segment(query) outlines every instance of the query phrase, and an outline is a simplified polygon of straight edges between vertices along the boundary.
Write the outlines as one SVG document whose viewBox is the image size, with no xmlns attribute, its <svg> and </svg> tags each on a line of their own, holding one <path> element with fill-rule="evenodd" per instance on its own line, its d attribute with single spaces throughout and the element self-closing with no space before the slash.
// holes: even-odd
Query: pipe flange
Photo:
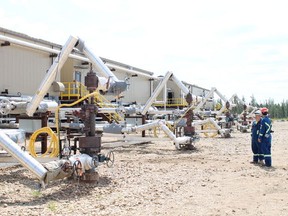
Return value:
<svg viewBox="0 0 288 216">
<path fill-rule="evenodd" d="M 8 115 L 10 113 L 11 109 L 11 102 L 7 99 L 3 99 L 1 100 L 0 101 L 0 114 L 4 115 Z"/>
</svg>

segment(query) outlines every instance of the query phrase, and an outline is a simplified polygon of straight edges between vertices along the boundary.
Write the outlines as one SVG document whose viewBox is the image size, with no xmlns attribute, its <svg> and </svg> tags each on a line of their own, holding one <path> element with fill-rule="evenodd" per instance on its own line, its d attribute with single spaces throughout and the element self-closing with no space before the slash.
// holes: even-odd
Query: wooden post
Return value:
<svg viewBox="0 0 288 216">
<path fill-rule="evenodd" d="M 142 124 L 145 124 L 146 122 L 146 115 L 142 115 Z M 142 133 L 142 137 L 145 137 L 145 130 L 143 130 Z"/>
</svg>

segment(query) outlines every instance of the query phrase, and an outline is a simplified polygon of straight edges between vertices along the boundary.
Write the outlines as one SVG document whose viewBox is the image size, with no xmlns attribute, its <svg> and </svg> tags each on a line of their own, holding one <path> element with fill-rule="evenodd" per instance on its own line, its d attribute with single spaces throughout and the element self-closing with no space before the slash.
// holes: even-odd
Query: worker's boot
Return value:
<svg viewBox="0 0 288 216">
<path fill-rule="evenodd" d="M 261 166 L 265 166 L 264 160 L 260 160 L 258 164 Z"/>
</svg>

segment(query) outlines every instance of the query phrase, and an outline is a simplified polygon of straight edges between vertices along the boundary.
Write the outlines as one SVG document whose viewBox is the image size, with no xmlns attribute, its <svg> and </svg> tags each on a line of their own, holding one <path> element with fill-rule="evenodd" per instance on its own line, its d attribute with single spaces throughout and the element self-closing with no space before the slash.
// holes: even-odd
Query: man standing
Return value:
<svg viewBox="0 0 288 216">
<path fill-rule="evenodd" d="M 258 142 L 259 133 L 261 124 L 261 112 L 262 111 L 258 110 L 254 113 L 255 115 L 255 121 L 253 121 L 252 126 L 251 133 L 252 141 L 251 145 L 252 143 L 253 161 L 250 163 L 257 164 L 258 164 L 259 161 L 260 164 L 264 164 L 263 159 L 264 161 L 264 155 L 261 148 L 261 143 Z"/>
<path fill-rule="evenodd" d="M 264 107 L 265 108 L 261 108 L 261 112 L 263 116 L 261 123 L 258 141 L 260 143 L 262 151 L 263 151 L 264 155 L 265 162 L 265 166 L 270 167 L 271 167 L 272 163 L 271 154 L 271 142 L 272 138 L 271 133 L 272 126 L 270 118 L 268 116 L 268 108 Z"/>
</svg>

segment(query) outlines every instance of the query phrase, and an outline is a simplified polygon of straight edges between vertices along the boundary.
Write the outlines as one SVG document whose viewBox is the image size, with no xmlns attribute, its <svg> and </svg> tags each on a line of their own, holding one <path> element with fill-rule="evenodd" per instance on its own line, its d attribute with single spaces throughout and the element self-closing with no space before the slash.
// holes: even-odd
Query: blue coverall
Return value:
<svg viewBox="0 0 288 216">
<path fill-rule="evenodd" d="M 269 167 L 272 165 L 271 150 L 271 142 L 272 138 L 271 133 L 272 126 L 270 118 L 266 115 L 267 116 L 264 116 L 261 122 L 260 130 L 259 135 L 259 139 L 261 147 L 262 150 L 264 154 L 265 164 L 268 168 Z"/>
<path fill-rule="evenodd" d="M 259 134 L 261 123 L 261 118 L 258 122 L 256 121 L 255 120 L 252 124 L 251 132 L 252 142 L 252 151 L 254 155 L 253 156 L 253 161 L 254 163 L 258 163 L 258 160 L 262 160 L 264 159 L 264 155 L 261 148 L 261 144 L 258 141 Z"/>
</svg>

